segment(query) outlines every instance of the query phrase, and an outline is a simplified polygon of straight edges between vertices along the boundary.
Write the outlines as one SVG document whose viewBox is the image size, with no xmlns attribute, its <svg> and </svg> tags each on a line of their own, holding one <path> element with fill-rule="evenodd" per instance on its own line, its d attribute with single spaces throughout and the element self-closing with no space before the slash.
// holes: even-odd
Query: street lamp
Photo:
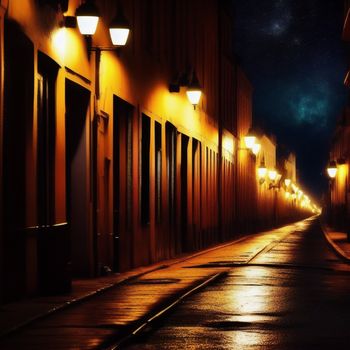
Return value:
<svg viewBox="0 0 350 350">
<path fill-rule="evenodd" d="M 244 137 L 244 140 L 246 148 L 253 150 L 254 145 L 256 140 L 256 137 L 251 127 L 248 132 Z"/>
<path fill-rule="evenodd" d="M 252 150 L 253 153 L 256 157 L 260 151 L 261 147 L 262 146 L 258 143 L 254 143 L 252 149 Z"/>
<path fill-rule="evenodd" d="M 195 109 L 198 104 L 202 94 L 201 87 L 200 85 L 197 77 L 195 71 L 192 72 L 192 77 L 187 88 L 186 94 L 187 94 L 188 99 Z"/>
<path fill-rule="evenodd" d="M 273 182 L 276 180 L 277 176 L 278 175 L 276 170 L 272 169 L 274 170 L 269 170 L 268 175 L 269 179 Z"/>
<path fill-rule="evenodd" d="M 130 29 L 129 23 L 125 16 L 124 16 L 120 3 L 118 3 L 117 14 L 110 24 L 109 29 L 111 40 L 113 45 L 118 46 L 124 46 L 126 43 L 129 35 Z"/>
<path fill-rule="evenodd" d="M 258 173 L 259 183 L 262 184 L 265 182 L 265 178 L 267 174 L 267 168 L 266 168 L 264 160 L 262 160 L 258 168 Z"/>
<path fill-rule="evenodd" d="M 91 0 L 87 0 L 87 1 L 80 5 L 76 10 L 75 14 L 77 21 L 78 27 L 81 34 L 84 35 L 90 36 L 95 34 L 99 20 L 99 12 L 95 4 Z"/>
<path fill-rule="evenodd" d="M 268 177 L 270 181 L 269 188 L 269 189 L 273 189 L 274 188 L 278 189 L 280 188 L 280 184 L 281 174 L 280 174 L 274 169 L 268 171 Z"/>
<path fill-rule="evenodd" d="M 337 165 L 336 161 L 332 160 L 333 161 L 330 161 L 327 167 L 327 173 L 329 177 L 329 182 L 328 201 L 328 221 L 329 225 L 333 225 L 333 219 L 335 219 L 336 218 L 332 201 L 332 195 L 334 184 L 334 180 L 337 174 Z"/>
<path fill-rule="evenodd" d="M 96 6 L 92 0 L 87 0 L 77 8 L 75 13 L 78 26 L 80 33 L 85 36 L 90 37 L 95 34 L 99 20 L 100 15 L 98 10 Z M 111 40 L 114 47 L 100 48 L 98 49 L 105 50 L 112 50 L 116 47 L 125 46 L 130 32 L 130 28 L 129 23 L 123 13 L 122 8 L 118 1 L 117 10 L 117 14 L 111 22 L 109 26 L 109 31 Z M 73 21 L 74 17 L 67 16 L 65 19 L 66 26 L 70 27 L 74 27 Z M 88 50 L 96 50 L 96 48 L 91 46 L 91 42 Z"/>
<path fill-rule="evenodd" d="M 199 102 L 202 94 L 202 88 L 200 84 L 194 69 L 189 69 L 177 75 L 177 76 L 174 80 L 170 82 L 169 87 L 169 93 L 179 93 L 181 87 L 186 87 L 186 94 L 189 101 L 195 109 Z"/>
<path fill-rule="evenodd" d="M 336 177 L 337 171 L 337 165 L 335 161 L 333 160 L 332 162 L 331 160 L 327 168 L 327 170 L 328 176 L 332 179 Z"/>
<path fill-rule="evenodd" d="M 286 185 L 287 189 L 289 187 L 291 183 L 291 179 L 287 178 L 284 180 L 285 187 Z"/>
</svg>

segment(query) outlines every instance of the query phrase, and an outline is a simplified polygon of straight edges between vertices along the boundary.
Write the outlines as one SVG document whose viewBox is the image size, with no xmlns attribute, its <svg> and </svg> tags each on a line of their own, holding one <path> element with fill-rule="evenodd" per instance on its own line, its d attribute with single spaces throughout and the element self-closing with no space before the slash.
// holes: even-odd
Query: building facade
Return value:
<svg viewBox="0 0 350 350">
<path fill-rule="evenodd" d="M 329 179 L 329 188 L 327 202 L 327 216 L 328 224 L 333 228 L 340 231 L 350 233 L 350 199 L 349 195 L 350 191 L 349 166 L 350 162 L 349 156 L 350 146 L 350 112 L 348 107 L 344 109 L 344 110 L 337 123 L 332 139 L 330 153 L 330 162 L 333 162 L 336 166 L 337 170 L 335 176 Z"/>
<path fill-rule="evenodd" d="M 333 229 L 348 233 L 348 237 L 350 240 L 350 196 L 349 198 L 350 188 L 349 168 L 350 160 L 350 111 L 349 106 L 345 106 L 342 115 L 340 115 L 335 128 L 330 145 L 329 164 L 336 167 L 336 172 L 329 179 L 329 186 L 327 198 L 325 198 L 326 206 L 326 219 L 328 223 Z M 342 37 L 345 42 L 350 41 L 350 1 L 344 1 L 344 23 Z M 350 72 L 348 71 L 344 79 L 345 86 L 350 87 Z"/>
<path fill-rule="evenodd" d="M 120 272 L 200 249 L 232 238 L 237 231 L 250 232 L 259 230 L 255 156 L 243 149 L 243 138 L 251 126 L 251 86 L 232 55 L 230 3 L 226 1 L 204 0 L 120 1 L 123 11 L 130 23 L 131 32 L 127 45 L 112 51 L 107 26 L 120 8 L 115 1 L 96 0 L 100 18 L 96 33 L 89 37 L 82 36 L 78 29 L 67 26 L 66 16 L 73 16 L 83 0 L 2 0 L 0 10 L 0 151 L 0 226 L 0 289 L 2 302 L 28 295 L 57 293 L 69 291 L 72 278 L 98 276 L 111 272 Z M 202 87 L 202 99 L 195 109 L 189 102 L 180 81 L 194 77 L 195 72 Z"/>
</svg>

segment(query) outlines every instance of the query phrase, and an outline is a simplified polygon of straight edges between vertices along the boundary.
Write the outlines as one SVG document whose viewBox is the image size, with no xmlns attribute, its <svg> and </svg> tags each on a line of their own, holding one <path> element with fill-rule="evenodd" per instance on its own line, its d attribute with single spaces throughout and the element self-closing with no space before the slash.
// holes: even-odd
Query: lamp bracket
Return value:
<svg viewBox="0 0 350 350">
<path fill-rule="evenodd" d="M 75 16 L 63 16 L 63 20 L 60 22 L 60 26 L 62 27 L 69 28 L 77 28 L 77 21 Z"/>
<path fill-rule="evenodd" d="M 272 189 L 280 190 L 278 189 L 280 189 L 280 185 L 278 184 L 274 184 L 272 181 L 269 185 L 269 190 Z"/>
<path fill-rule="evenodd" d="M 260 178 L 259 181 L 260 186 L 261 185 L 265 182 L 265 178 Z"/>
</svg>

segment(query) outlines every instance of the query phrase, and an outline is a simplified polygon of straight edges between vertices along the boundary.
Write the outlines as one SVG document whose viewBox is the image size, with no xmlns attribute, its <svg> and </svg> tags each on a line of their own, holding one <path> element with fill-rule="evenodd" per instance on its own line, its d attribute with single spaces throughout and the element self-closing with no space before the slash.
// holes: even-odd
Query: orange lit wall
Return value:
<svg viewBox="0 0 350 350">
<path fill-rule="evenodd" d="M 212 0 L 199 1 L 121 1 L 132 28 L 127 46 L 119 51 L 89 51 L 86 41 L 77 29 L 62 27 L 63 15 L 73 15 L 81 0 L 70 0 L 67 13 L 63 14 L 47 5 L 41 5 L 35 0 L 11 0 L 8 5 L 6 26 L 12 22 L 33 46 L 32 89 L 33 97 L 28 104 L 31 123 L 23 126 L 25 137 L 25 188 L 23 196 L 25 200 L 23 230 L 40 226 L 38 215 L 38 146 L 37 116 L 39 112 L 38 92 L 40 79 L 38 58 L 41 54 L 58 67 L 55 83 L 54 150 L 54 173 L 52 177 L 54 195 L 52 227 L 70 222 L 67 205 L 70 195 L 66 175 L 70 168 L 67 162 L 67 139 L 67 83 L 89 96 L 88 106 L 85 110 L 80 132 L 85 135 L 79 144 L 85 192 L 81 206 L 83 231 L 71 241 L 73 258 L 73 276 L 99 276 L 103 267 L 117 265 L 120 271 L 168 258 L 186 251 L 199 249 L 219 241 L 219 216 L 224 219 L 227 240 L 233 221 L 233 190 L 235 142 L 233 134 L 235 110 L 232 98 L 234 94 L 234 63 L 222 56 L 230 50 L 231 41 L 230 20 L 224 5 Z M 142 116 L 150 119 L 149 188 L 149 224 L 141 225 L 141 166 Z M 24 281 L 26 292 L 37 293 L 40 277 L 37 257 L 40 236 L 34 233 L 22 242 L 25 252 L 26 266 L 20 268 L 19 275 Z M 117 126 L 120 121 L 114 103 L 116 97 L 131 108 L 130 122 L 131 129 L 130 140 L 130 155 L 126 149 L 126 143 L 120 143 L 120 164 L 130 164 L 131 175 L 125 170 L 116 168 L 116 148 Z M 169 93 L 169 83 L 190 67 L 194 69 L 203 88 L 203 96 L 196 109 L 188 102 L 184 87 L 177 93 Z M 115 14 L 116 6 L 114 2 L 96 1 L 101 17 L 96 34 L 92 38 L 92 46 L 110 46 L 108 24 Z M 174 184 L 175 188 L 174 218 L 171 219 L 169 199 L 170 188 L 167 134 L 166 129 L 170 124 L 175 130 Z M 160 187 L 161 219 L 156 214 L 157 190 L 155 181 L 157 161 L 160 165 Z M 239 97 L 242 101 L 242 118 L 251 120 L 250 93 Z M 116 220 L 119 222 L 120 250 L 116 265 L 113 238 Z M 156 135 L 155 130 L 157 124 L 161 129 L 161 160 L 155 154 Z M 113 198 L 115 192 L 119 193 L 119 209 L 117 215 Z M 249 85 L 240 71 L 240 84 Z M 219 187 L 224 194 L 218 205 Z M 131 216 L 129 225 L 125 218 L 130 210 Z M 222 121 L 225 125 L 219 135 L 219 125 Z"/>
<path fill-rule="evenodd" d="M 236 219 L 237 225 L 236 229 L 240 232 L 250 232 L 256 229 L 256 214 L 257 210 L 256 205 L 256 185 L 255 162 L 255 156 L 245 147 L 244 138 L 252 124 L 252 88 L 248 80 L 242 70 L 238 66 L 237 71 L 237 96 L 236 100 L 237 106 L 237 135 L 238 141 L 236 171 Z"/>
</svg>

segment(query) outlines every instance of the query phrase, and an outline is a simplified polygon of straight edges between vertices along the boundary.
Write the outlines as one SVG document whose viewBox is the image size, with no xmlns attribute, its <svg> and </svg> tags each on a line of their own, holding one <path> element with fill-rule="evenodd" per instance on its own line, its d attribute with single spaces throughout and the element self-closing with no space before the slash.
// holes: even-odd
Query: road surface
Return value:
<svg viewBox="0 0 350 350">
<path fill-rule="evenodd" d="M 269 349 L 289 350 L 312 349 L 350 349 L 350 266 L 340 261 L 327 244 L 317 221 L 311 220 L 305 222 L 279 242 L 275 242 L 266 247 L 261 253 L 247 263 L 243 263 L 232 260 L 219 262 L 223 266 L 232 266 L 227 276 L 204 290 L 186 299 L 169 314 L 150 329 L 145 331 L 131 343 L 122 347 L 129 350 L 144 349 Z"/>
</svg>

